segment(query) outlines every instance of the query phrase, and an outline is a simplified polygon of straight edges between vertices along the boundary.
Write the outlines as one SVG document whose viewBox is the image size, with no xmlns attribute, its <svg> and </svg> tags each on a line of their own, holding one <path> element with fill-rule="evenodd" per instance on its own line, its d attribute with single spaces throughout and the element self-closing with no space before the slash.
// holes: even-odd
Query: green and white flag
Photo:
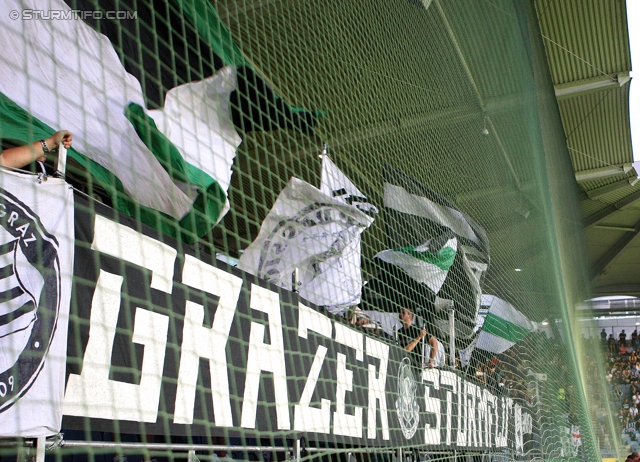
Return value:
<svg viewBox="0 0 640 462">
<path fill-rule="evenodd" d="M 97 182 L 109 193 L 115 208 L 176 237 L 184 231 L 192 235 L 203 235 L 223 216 L 231 164 L 239 141 L 229 114 L 229 95 L 235 87 L 234 68 L 225 68 L 211 78 L 169 91 L 165 103 L 165 122 L 158 129 L 147 113 L 140 83 L 124 69 L 109 39 L 90 28 L 61 0 L 7 0 L 0 3 L 0 92 L 6 106 L 14 105 L 40 126 L 55 129 L 68 129 L 74 134 L 74 149 L 69 156 L 84 165 Z M 13 15 L 25 11 L 57 12 L 58 18 L 12 19 Z M 5 138 L 10 136 L 10 130 L 0 127 Z M 105 175 L 92 162 L 105 169 Z M 184 105 L 177 100 L 184 97 Z M 178 140 L 178 148 L 172 142 Z"/>
<path fill-rule="evenodd" d="M 236 87 L 236 69 L 228 66 L 221 69 L 212 76 L 200 81 L 191 82 L 171 89 L 166 93 L 164 108 L 149 111 L 149 115 L 154 119 L 158 128 L 178 149 L 187 163 L 215 180 L 226 195 L 231 182 L 232 173 L 231 169 L 236 150 L 242 141 L 232 122 L 229 98 L 231 93 Z M 229 209 L 229 203 L 227 199 L 217 218 L 219 222 Z M 195 200 L 197 195 L 184 184 L 183 190 Z"/>
<path fill-rule="evenodd" d="M 444 332 L 448 332 L 443 314 L 435 304 L 436 298 L 448 300 L 456 312 L 456 344 L 467 345 L 472 339 L 482 293 L 481 280 L 489 265 L 489 245 L 484 229 L 445 198 L 428 187 L 407 175 L 387 165 L 384 172 L 384 204 L 388 249 L 377 253 L 376 260 L 384 262 L 383 269 L 393 276 L 387 278 L 391 291 L 382 297 L 389 298 L 392 293 L 403 293 L 408 300 L 401 303 L 409 303 L 422 310 L 427 320 L 436 317 L 434 321 Z"/>
<path fill-rule="evenodd" d="M 411 277 L 417 281 L 427 285 L 436 295 L 440 290 L 446 279 L 449 270 L 453 264 L 457 251 L 457 240 L 455 237 L 447 240 L 443 246 L 433 246 L 433 239 L 420 246 L 412 246 L 391 250 L 386 250 L 377 254 L 376 257 L 386 262 L 397 266 L 401 268 Z"/>
<path fill-rule="evenodd" d="M 489 308 L 481 328 L 476 344 L 476 348 L 498 354 L 502 353 L 520 341 L 530 332 L 536 329 L 536 325 L 509 303 L 495 296 L 483 295 L 483 304 L 489 305 Z"/>
<path fill-rule="evenodd" d="M 7 0 L 0 3 L 0 26 L 4 32 L 0 36 L 0 92 L 29 113 L 50 127 L 70 130 L 74 136 L 74 147 L 116 175 L 122 183 L 127 194 L 139 203 L 179 219 L 189 211 L 192 201 L 172 180 L 170 176 L 140 139 L 124 113 L 129 103 L 145 106 L 140 83 L 124 69 L 109 40 L 72 15 L 67 19 L 46 20 L 42 19 L 10 19 L 12 11 L 37 10 L 72 12 L 62 0 Z"/>
</svg>

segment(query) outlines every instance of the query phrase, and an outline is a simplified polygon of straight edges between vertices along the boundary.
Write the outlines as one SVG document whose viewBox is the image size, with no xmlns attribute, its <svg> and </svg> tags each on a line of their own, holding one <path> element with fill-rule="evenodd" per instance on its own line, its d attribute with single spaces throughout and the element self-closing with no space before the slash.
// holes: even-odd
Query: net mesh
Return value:
<svg viewBox="0 0 640 462">
<path fill-rule="evenodd" d="M 588 297 L 579 211 L 570 163 L 533 2 L 522 0 L 273 1 L 141 0 L 15 1 L 2 6 L 0 133 L 6 158 L 9 150 L 68 128 L 74 133 L 65 178 L 75 191 L 70 200 L 72 234 L 63 235 L 41 196 L 58 197 L 27 174 L 6 173 L 2 179 L 5 241 L 16 242 L 14 272 L 20 275 L 19 255 L 26 255 L 25 271 L 60 277 L 59 288 L 33 299 L 40 310 L 28 329 L 10 330 L 20 314 L 5 291 L 0 342 L 4 356 L 0 384 L 1 460 L 31 456 L 11 444 L 64 433 L 64 446 L 49 440 L 48 458 L 100 461 L 197 459 L 282 460 L 291 458 L 381 460 L 594 460 L 625 451 L 605 384 L 606 346 L 594 329 L 582 338 L 589 310 L 575 308 Z M 27 230 L 15 226 L 38 215 L 41 235 L 55 235 L 60 263 L 51 267 L 43 246 L 30 258 Z M 52 346 L 44 355 L 34 346 L 36 332 Z M 53 157 L 45 163 L 50 174 L 57 167 Z M 6 209 L 17 199 L 16 219 Z M 30 147 L 34 158 L 41 154 L 38 142 Z M 39 171 L 36 163 L 13 166 Z"/>
</svg>

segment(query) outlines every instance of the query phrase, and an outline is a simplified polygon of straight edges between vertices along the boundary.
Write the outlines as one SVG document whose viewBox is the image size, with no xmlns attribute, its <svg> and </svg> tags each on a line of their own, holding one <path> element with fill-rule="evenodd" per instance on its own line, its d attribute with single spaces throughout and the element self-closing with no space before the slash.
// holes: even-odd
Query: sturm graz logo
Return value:
<svg viewBox="0 0 640 462">
<path fill-rule="evenodd" d="M 28 207 L 11 194 L 0 188 L 0 353 L 0 413 L 6 411 L 22 397 L 33 384 L 44 365 L 56 328 L 60 304 L 60 270 L 57 240 L 45 230 L 38 216 Z"/>
<path fill-rule="evenodd" d="M 396 401 L 396 409 L 402 432 L 406 439 L 412 438 L 417 430 L 419 421 L 419 407 L 416 397 L 417 384 L 408 358 L 404 358 L 399 366 L 397 387 L 398 393 L 398 397 Z"/>
<path fill-rule="evenodd" d="M 294 269 L 295 263 L 306 259 L 314 277 L 324 272 L 324 263 L 329 259 L 341 256 L 344 250 L 359 234 L 359 223 L 333 204 L 313 203 L 306 206 L 289 219 L 282 220 L 272 229 L 262 246 L 257 275 L 265 280 L 277 283 L 286 279 Z"/>
</svg>

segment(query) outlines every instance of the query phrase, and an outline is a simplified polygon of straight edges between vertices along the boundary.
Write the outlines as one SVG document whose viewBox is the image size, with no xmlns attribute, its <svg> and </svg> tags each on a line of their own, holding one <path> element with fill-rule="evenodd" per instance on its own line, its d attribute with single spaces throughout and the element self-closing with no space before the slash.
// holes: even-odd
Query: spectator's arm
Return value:
<svg viewBox="0 0 640 462">
<path fill-rule="evenodd" d="M 67 148 L 71 147 L 72 139 L 72 135 L 69 131 L 63 130 L 57 132 L 49 138 L 26 145 L 4 150 L 0 154 L 0 165 L 13 168 L 21 168 L 31 163 L 36 160 L 44 161 L 46 157 L 45 145 L 48 151 L 52 151 L 58 148 L 62 144 Z"/>
<path fill-rule="evenodd" d="M 437 339 L 433 336 L 431 336 L 429 340 L 430 347 L 430 355 L 428 363 L 429 368 L 430 367 L 434 367 L 435 363 L 435 359 L 437 354 L 438 348 L 439 347 Z"/>
<path fill-rule="evenodd" d="M 413 340 L 407 344 L 404 348 L 407 352 L 412 352 L 423 338 L 426 336 L 426 329 L 422 329 L 421 333 Z"/>
</svg>

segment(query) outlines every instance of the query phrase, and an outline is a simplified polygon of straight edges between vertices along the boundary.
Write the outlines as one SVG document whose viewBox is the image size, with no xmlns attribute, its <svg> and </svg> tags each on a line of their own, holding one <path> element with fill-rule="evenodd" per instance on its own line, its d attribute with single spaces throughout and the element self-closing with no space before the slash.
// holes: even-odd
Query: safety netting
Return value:
<svg viewBox="0 0 640 462">
<path fill-rule="evenodd" d="M 0 295 L 0 460 L 72 460 L 76 461 L 270 460 L 597 460 L 605 443 L 615 450 L 620 429 L 614 420 L 600 417 L 608 404 L 600 339 L 581 340 L 577 304 L 588 297 L 575 183 L 532 0 L 384 0 L 373 2 L 338 0 L 3 0 L 0 5 L 0 135 L 3 147 L 0 180 Z"/>
</svg>

